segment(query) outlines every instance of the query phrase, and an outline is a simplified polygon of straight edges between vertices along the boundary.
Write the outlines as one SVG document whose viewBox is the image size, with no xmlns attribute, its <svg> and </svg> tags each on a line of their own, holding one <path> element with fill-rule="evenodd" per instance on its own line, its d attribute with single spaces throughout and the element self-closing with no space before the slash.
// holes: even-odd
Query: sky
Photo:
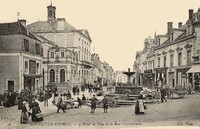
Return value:
<svg viewBox="0 0 200 129">
<path fill-rule="evenodd" d="M 200 0 L 52 0 L 52 4 L 56 7 L 56 18 L 64 18 L 73 26 L 78 29 L 87 29 L 92 39 L 92 52 L 98 53 L 101 61 L 105 61 L 111 65 L 115 70 L 126 70 L 130 67 L 132 70 L 134 64 L 136 51 L 141 51 L 144 46 L 144 39 L 149 36 L 153 37 L 155 33 L 158 34 L 165 34 L 167 30 L 167 22 L 173 22 L 173 27 L 177 28 L 179 22 L 185 23 L 188 18 L 188 10 L 193 8 L 195 13 L 200 6 Z M 0 23 L 14 22 L 18 20 L 17 13 L 20 12 L 19 19 L 26 19 L 28 24 L 32 23 L 39 20 L 43 21 L 47 20 L 47 6 L 51 4 L 51 0 L 0 0 Z"/>
</svg>

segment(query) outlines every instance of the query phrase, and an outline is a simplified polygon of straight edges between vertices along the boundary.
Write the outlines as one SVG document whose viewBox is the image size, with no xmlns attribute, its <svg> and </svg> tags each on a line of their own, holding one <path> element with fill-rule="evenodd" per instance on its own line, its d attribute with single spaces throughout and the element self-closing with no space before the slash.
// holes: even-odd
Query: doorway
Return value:
<svg viewBox="0 0 200 129">
<path fill-rule="evenodd" d="M 174 88 L 174 72 L 170 72 L 172 73 L 169 73 L 169 82 L 170 88 Z"/>
<path fill-rule="evenodd" d="M 14 91 L 14 81 L 12 80 L 8 80 L 8 84 L 7 82 L 8 86 L 8 92 Z"/>
<path fill-rule="evenodd" d="M 25 77 L 24 80 L 24 89 L 29 90 L 27 91 L 34 92 L 35 90 L 35 79 L 30 77 Z"/>
</svg>

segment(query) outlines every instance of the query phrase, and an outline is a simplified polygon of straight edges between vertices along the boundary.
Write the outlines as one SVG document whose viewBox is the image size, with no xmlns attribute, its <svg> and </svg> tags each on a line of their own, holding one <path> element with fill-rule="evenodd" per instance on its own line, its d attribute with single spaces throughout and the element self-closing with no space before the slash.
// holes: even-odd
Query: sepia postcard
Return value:
<svg viewBox="0 0 200 129">
<path fill-rule="evenodd" d="M 200 124 L 200 28 L 200 5 L 199 0 L 175 0 L 101 0 L 0 0 L 0 116 L 0 129 L 67 129 L 71 128 L 84 129 L 102 129 L 106 128 L 123 129 L 141 128 L 142 129 L 195 128 L 199 128 Z"/>
</svg>

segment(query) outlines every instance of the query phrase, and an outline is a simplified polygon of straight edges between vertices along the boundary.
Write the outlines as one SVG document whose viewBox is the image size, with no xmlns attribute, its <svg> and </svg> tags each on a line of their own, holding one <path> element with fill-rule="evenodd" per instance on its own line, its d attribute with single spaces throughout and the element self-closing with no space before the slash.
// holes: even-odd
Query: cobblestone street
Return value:
<svg viewBox="0 0 200 129">
<path fill-rule="evenodd" d="M 59 112 L 61 113 L 56 113 L 56 108 L 52 106 L 48 107 L 49 110 L 42 108 L 45 115 L 44 121 L 37 123 L 33 123 L 29 125 L 23 125 L 19 124 L 19 120 L 20 112 L 18 111 L 16 106 L 14 107 L 2 109 L 0 110 L 1 120 L 1 126 L 6 128 L 6 126 L 10 126 L 12 128 L 28 128 L 32 129 L 39 128 L 50 128 L 55 125 L 61 128 L 75 126 L 80 127 L 78 126 L 87 127 L 92 127 L 96 126 L 100 127 L 107 124 L 111 125 L 115 125 L 116 127 L 120 127 L 123 125 L 130 126 L 163 125 L 187 125 L 185 126 L 194 125 L 200 125 L 199 119 L 200 119 L 199 113 L 200 113 L 199 107 L 200 105 L 199 101 L 200 97 L 199 93 L 192 95 L 188 95 L 183 99 L 168 100 L 166 103 L 161 103 L 147 104 L 148 108 L 145 112 L 145 115 L 134 115 L 134 106 L 130 106 L 114 108 L 110 108 L 108 113 L 103 113 L 103 109 L 99 108 L 97 109 L 95 114 L 90 114 L 90 107 L 84 106 L 79 109 L 70 109 L 65 113 Z M 192 106 L 192 111 L 191 109 Z"/>
</svg>

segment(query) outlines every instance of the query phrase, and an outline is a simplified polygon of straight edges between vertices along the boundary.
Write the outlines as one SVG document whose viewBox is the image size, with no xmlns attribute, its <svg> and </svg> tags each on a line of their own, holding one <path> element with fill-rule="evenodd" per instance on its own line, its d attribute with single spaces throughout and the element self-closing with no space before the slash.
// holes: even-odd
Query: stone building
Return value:
<svg viewBox="0 0 200 129">
<path fill-rule="evenodd" d="M 33 33 L 31 33 L 25 24 L 25 20 L 15 22 L 11 23 L 4 23 L 0 24 L 0 93 L 4 93 L 6 91 L 4 90 L 19 92 L 23 89 L 26 89 L 32 92 L 36 91 L 36 92 L 40 90 L 40 88 L 43 88 L 43 78 L 42 80 L 43 75 L 42 70 L 43 64 L 43 60 L 42 55 L 43 57 L 43 51 L 41 43 L 36 37 Z"/>
<path fill-rule="evenodd" d="M 193 69 L 191 71 L 191 67 L 193 67 L 194 62 L 198 60 L 199 58 L 200 48 L 199 44 L 200 32 L 200 21 L 199 23 L 200 17 L 200 8 L 195 14 L 191 8 L 188 12 L 188 19 L 185 24 L 181 24 L 183 23 L 181 22 L 178 23 L 178 27 L 173 27 L 173 22 L 168 22 L 167 25 L 167 33 L 163 35 L 155 35 L 154 39 L 153 40 L 153 45 L 150 50 L 146 56 L 147 60 L 147 66 L 148 64 L 147 70 L 151 70 L 151 71 L 154 75 L 155 86 L 156 85 L 160 87 L 164 85 L 167 85 L 172 88 L 178 86 L 180 86 L 186 89 L 189 82 L 193 84 L 194 84 L 194 74 L 200 71 Z M 141 53 L 137 55 L 136 61 L 138 65 L 138 61 L 139 59 L 139 66 L 142 64 L 142 58 L 144 58 Z M 199 90 L 199 86 L 195 85 L 193 85 L 195 89 Z M 144 70 L 140 66 L 138 71 Z"/>
<path fill-rule="evenodd" d="M 91 59 L 94 67 L 92 69 L 92 77 L 93 81 L 92 84 L 95 85 L 103 85 L 103 76 L 105 76 L 104 73 L 105 73 L 105 69 L 103 68 L 103 64 L 101 60 L 100 59 L 98 54 L 92 54 L 92 58 Z"/>
<path fill-rule="evenodd" d="M 51 5 L 50 4 L 47 8 L 47 21 L 37 21 L 27 26 L 34 33 L 47 39 L 52 42 L 54 42 L 57 47 L 58 48 L 54 48 L 50 49 L 48 55 L 50 63 L 48 65 L 48 69 L 44 72 L 48 75 L 47 76 L 48 83 L 51 83 L 50 77 L 50 73 L 54 73 L 53 70 L 54 68 L 56 75 L 56 82 L 60 83 L 60 75 L 64 75 L 65 72 L 65 78 L 65 80 L 63 77 L 62 84 L 63 86 L 68 84 L 71 86 L 76 85 L 87 84 L 92 82 L 91 77 L 91 70 L 92 66 L 91 59 L 91 43 L 92 41 L 89 34 L 87 30 L 84 29 L 80 30 L 77 29 L 68 23 L 65 19 L 66 18 L 57 18 L 56 20 L 56 7 Z M 59 57 L 59 61 L 56 61 L 56 57 L 58 59 Z M 70 61 L 66 58 L 72 59 L 72 61 Z M 65 67 L 62 66 L 65 65 Z M 64 73 L 63 70 L 65 71 Z"/>
</svg>

